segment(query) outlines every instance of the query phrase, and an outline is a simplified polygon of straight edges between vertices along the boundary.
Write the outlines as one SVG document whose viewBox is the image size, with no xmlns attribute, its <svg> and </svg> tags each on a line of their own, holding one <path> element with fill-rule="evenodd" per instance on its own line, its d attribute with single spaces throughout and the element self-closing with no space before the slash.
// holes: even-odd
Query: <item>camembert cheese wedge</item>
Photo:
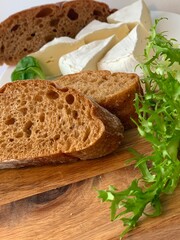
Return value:
<svg viewBox="0 0 180 240">
<path fill-rule="evenodd" d="M 107 53 L 98 63 L 98 69 L 101 70 L 108 70 L 112 72 L 130 72 L 128 73 L 134 72 L 140 75 L 141 77 L 142 73 L 141 68 L 137 67 L 136 69 L 137 64 L 138 64 L 143 61 L 144 48 L 145 48 L 147 41 L 148 33 L 141 25 L 137 25 L 124 39 L 117 44 L 110 50 Z"/>
<path fill-rule="evenodd" d="M 89 43 L 96 40 L 99 40 L 107 38 L 113 35 L 116 35 L 118 41 L 119 41 L 125 37 L 129 32 L 129 28 L 128 28 L 127 24 L 121 23 L 116 23 L 112 24 L 104 22 L 98 21 L 99 20 L 94 20 L 91 22 L 86 26 L 76 35 L 76 39 L 84 39 L 85 43 Z"/>
<path fill-rule="evenodd" d="M 134 25 L 141 24 L 148 32 L 152 24 L 150 13 L 148 8 L 143 0 L 138 0 L 132 4 L 118 10 L 107 17 L 107 21 L 110 23 L 117 23 L 119 22 L 128 24 L 129 29 L 132 29 L 136 26 Z"/>
<path fill-rule="evenodd" d="M 108 51 L 114 46 L 117 40 L 115 36 L 116 35 L 111 36 L 111 37 L 101 40 L 94 41 L 81 47 L 77 50 L 71 52 L 63 56 L 59 59 L 59 66 L 60 70 L 63 75 L 76 73 L 85 70 L 97 70 L 97 64 L 100 60 L 106 53 Z"/>
<path fill-rule="evenodd" d="M 44 45 L 40 50 L 34 53 L 33 53 L 29 55 L 35 57 L 38 61 L 44 72 L 46 76 L 56 76 L 61 74 L 59 68 L 59 63 L 58 65 L 59 59 L 60 57 L 67 53 L 75 50 L 85 44 L 83 39 L 77 40 L 73 39 L 69 37 L 59 37 L 61 38 L 56 38 L 53 40 Z"/>
</svg>

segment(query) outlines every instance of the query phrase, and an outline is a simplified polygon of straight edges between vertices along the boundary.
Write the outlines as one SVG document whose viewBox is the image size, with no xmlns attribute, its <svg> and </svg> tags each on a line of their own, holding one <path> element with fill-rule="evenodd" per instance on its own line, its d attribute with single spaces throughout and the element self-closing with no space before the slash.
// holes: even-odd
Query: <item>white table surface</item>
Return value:
<svg viewBox="0 0 180 240">
<path fill-rule="evenodd" d="M 36 6 L 41 4 L 54 3 L 62 1 L 60 0 L 10 0 L 12 1 L 6 0 L 0 0 L 0 23 L 4 20 L 10 15 L 18 11 L 28 8 L 32 6 Z M 149 8 L 149 9 L 154 11 L 154 10 L 171 12 L 175 13 L 180 14 L 180 0 L 144 0 Z M 134 0 L 100 0 L 100 1 L 108 3 L 108 5 L 112 8 L 116 8 L 118 3 L 118 7 L 122 7 L 132 3 L 136 1 Z M 0 77 L 2 73 L 3 73 L 6 68 L 6 66 L 1 66 L 0 69 Z M 180 28 L 180 23 L 177 23 L 177 26 L 171 26 L 175 28 Z"/>
</svg>

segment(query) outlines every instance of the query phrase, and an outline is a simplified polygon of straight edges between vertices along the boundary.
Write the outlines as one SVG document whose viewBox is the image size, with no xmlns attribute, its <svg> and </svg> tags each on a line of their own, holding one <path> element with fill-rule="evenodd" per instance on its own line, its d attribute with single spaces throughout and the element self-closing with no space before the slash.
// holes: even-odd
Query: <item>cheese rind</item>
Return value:
<svg viewBox="0 0 180 240">
<path fill-rule="evenodd" d="M 98 63 L 97 66 L 98 66 L 98 70 L 108 70 L 112 72 L 130 72 L 128 73 L 134 72 L 141 76 L 143 71 L 139 68 L 140 67 L 136 68 L 137 64 L 138 64 L 143 61 L 144 48 L 145 48 L 147 41 L 148 33 L 141 25 L 137 25 L 124 39 L 117 44 L 110 50 L 107 53 Z"/>
<path fill-rule="evenodd" d="M 129 32 L 129 28 L 128 28 L 127 24 L 121 23 L 116 23 L 112 24 L 103 22 L 96 20 L 94 20 L 91 22 L 86 26 L 77 34 L 75 38 L 78 39 L 84 39 L 85 43 L 89 43 L 96 40 L 99 40 L 107 38 L 113 35 L 116 35 L 118 41 L 119 41 L 125 37 Z"/>
<path fill-rule="evenodd" d="M 97 70 L 97 64 L 100 60 L 106 53 L 109 50 L 114 46 L 117 40 L 115 36 L 114 35 L 110 37 L 102 40 L 100 40 L 94 41 L 79 48 L 79 49 L 69 53 L 63 56 L 59 59 L 59 68 L 63 75 L 75 73 L 86 70 Z"/>
<path fill-rule="evenodd" d="M 133 29 L 137 24 L 141 24 L 148 32 L 152 24 L 152 22 L 149 9 L 148 8 L 143 0 L 139 0 L 127 6 L 118 10 L 107 17 L 107 21 L 110 23 L 117 23 L 119 22 L 128 24 L 129 29 Z"/>
<path fill-rule="evenodd" d="M 34 53 L 33 53 L 29 55 L 35 57 L 38 61 L 44 72 L 46 76 L 56 76 L 61 74 L 58 63 L 60 57 L 67 53 L 75 50 L 85 44 L 83 39 L 77 40 L 74 39 L 69 37 L 59 37 L 61 38 L 56 38 L 43 46 L 40 50 Z"/>
</svg>

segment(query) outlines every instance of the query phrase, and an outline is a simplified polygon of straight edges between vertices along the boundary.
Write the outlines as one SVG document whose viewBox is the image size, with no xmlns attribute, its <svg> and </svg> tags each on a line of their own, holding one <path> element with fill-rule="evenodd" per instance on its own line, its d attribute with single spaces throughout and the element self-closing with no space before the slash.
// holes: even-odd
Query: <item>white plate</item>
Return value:
<svg viewBox="0 0 180 240">
<path fill-rule="evenodd" d="M 180 32 L 176 24 L 180 22 L 180 16 L 179 14 L 161 11 L 151 11 L 152 20 L 154 21 L 154 19 L 164 17 L 164 18 L 168 18 L 168 20 L 165 19 L 160 22 L 158 26 L 158 31 L 163 32 L 161 31 L 165 31 L 168 38 L 173 38 L 177 39 L 180 44 Z M 5 83 L 10 82 L 11 77 L 10 77 L 12 72 L 14 69 L 14 67 L 11 67 L 4 65 L 0 68 L 0 87 L 5 84 Z M 125 5 L 122 1 L 112 0 L 111 1 L 103 0 L 103 2 L 108 2 L 109 6 L 115 8 L 119 8 Z M 14 4 L 14 8 L 7 8 L 7 6 L 3 6 L 3 10 L 6 9 L 6 15 L 0 17 L 0 20 L 2 20 L 10 14 L 15 13 L 13 12 L 18 11 L 17 6 L 16 8 Z M 37 1 L 33 1 L 33 5 L 37 5 L 42 3 L 57 2 L 57 0 L 35 0 Z M 17 0 L 20 2 L 22 1 L 20 10 L 22 10 L 31 6 L 32 2 L 31 0 L 28 4 L 25 4 L 24 0 Z M 129 0 L 127 2 L 126 0 L 126 5 L 131 2 L 133 1 Z M 8 1 L 3 1 L 4 5 Z M 149 6 L 150 8 L 150 3 L 154 1 L 149 1 Z M 0 5 L 2 5 L 1 1 Z"/>
</svg>

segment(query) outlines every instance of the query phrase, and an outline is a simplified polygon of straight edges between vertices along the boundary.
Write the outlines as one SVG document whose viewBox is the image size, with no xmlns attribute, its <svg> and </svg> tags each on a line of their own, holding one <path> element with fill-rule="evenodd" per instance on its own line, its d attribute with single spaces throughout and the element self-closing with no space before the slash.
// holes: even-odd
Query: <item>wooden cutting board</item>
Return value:
<svg viewBox="0 0 180 240">
<path fill-rule="evenodd" d="M 110 222 L 109 203 L 101 203 L 97 196 L 95 189 L 105 189 L 111 184 L 116 186 L 120 190 L 126 188 L 139 173 L 137 169 L 132 165 L 127 165 L 125 161 L 133 156 L 127 151 L 130 146 L 143 153 L 147 153 L 151 150 L 149 145 L 140 137 L 135 129 L 126 132 L 123 144 L 116 152 L 106 157 L 97 160 L 85 161 L 80 161 L 75 163 L 52 166 L 7 170 L 0 170 L 0 240 L 101 240 L 112 240 L 119 239 L 119 235 L 123 228 L 120 221 Z M 127 235 L 125 239 L 132 240 L 166 240 L 180 240 L 180 187 L 178 187 L 173 195 L 162 197 L 164 213 L 160 217 L 154 218 L 142 218 L 137 228 Z"/>
</svg>

